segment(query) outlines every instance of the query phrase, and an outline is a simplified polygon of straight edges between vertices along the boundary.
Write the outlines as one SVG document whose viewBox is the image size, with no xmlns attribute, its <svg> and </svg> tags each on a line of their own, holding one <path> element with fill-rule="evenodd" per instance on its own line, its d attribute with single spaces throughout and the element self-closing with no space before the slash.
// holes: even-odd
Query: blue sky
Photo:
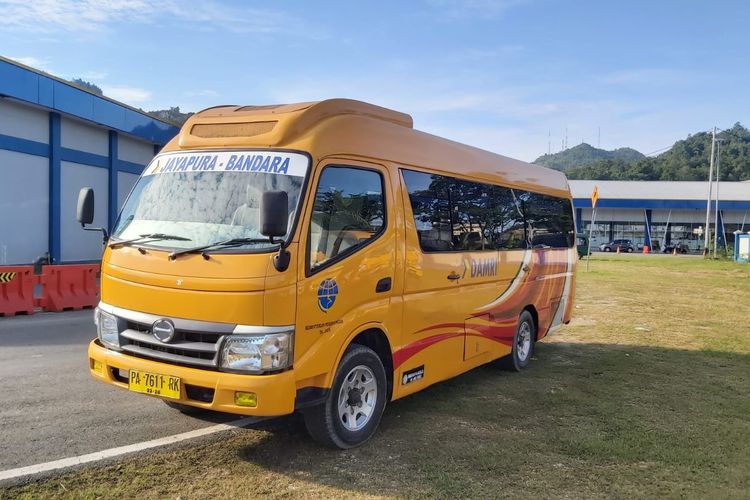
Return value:
<svg viewBox="0 0 750 500">
<path fill-rule="evenodd" d="M 750 126 L 749 1 L 652 1 L 453 0 L 286 2 L 142 0 L 0 0 L 0 53 L 65 78 L 82 77 L 102 87 L 107 95 L 147 110 L 175 106 L 191 111 L 218 104 L 262 104 L 346 97 L 364 100 L 410 113 L 419 129 L 528 161 L 547 152 L 550 130 L 552 152 L 560 150 L 567 126 L 569 147 L 584 141 L 596 146 L 600 126 L 602 148 L 630 146 L 649 154 L 697 131 L 730 126 L 737 121 Z"/>
</svg>

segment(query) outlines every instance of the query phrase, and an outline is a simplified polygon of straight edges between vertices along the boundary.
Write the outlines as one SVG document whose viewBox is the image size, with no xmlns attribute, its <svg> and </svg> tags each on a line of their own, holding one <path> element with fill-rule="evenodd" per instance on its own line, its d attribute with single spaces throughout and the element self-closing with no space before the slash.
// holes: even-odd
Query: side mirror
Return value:
<svg viewBox="0 0 750 500">
<path fill-rule="evenodd" d="M 288 194 L 284 191 L 267 191 L 262 194 L 260 216 L 260 230 L 261 234 L 270 238 L 272 243 L 274 237 L 281 237 L 286 235 L 289 215 L 288 204 Z"/>
<path fill-rule="evenodd" d="M 94 192 L 92 188 L 89 187 L 85 187 L 80 190 L 77 205 L 77 220 L 83 226 L 93 223 L 94 213 Z"/>
<path fill-rule="evenodd" d="M 281 237 L 287 234 L 289 217 L 288 200 L 288 194 L 284 191 L 267 191 L 262 194 L 260 214 L 260 231 L 262 235 L 268 236 L 271 243 L 274 243 L 274 237 Z M 284 247 L 283 242 L 279 248 L 279 252 L 274 258 L 273 263 L 276 270 L 283 273 L 289 267 L 291 255 Z"/>
<path fill-rule="evenodd" d="M 103 244 L 105 244 L 108 239 L 108 234 L 106 228 L 86 228 L 85 226 L 92 223 L 94 218 L 94 192 L 92 188 L 88 187 L 85 187 L 80 190 L 77 205 L 77 219 L 85 231 L 98 231 L 102 233 L 103 239 Z"/>
</svg>

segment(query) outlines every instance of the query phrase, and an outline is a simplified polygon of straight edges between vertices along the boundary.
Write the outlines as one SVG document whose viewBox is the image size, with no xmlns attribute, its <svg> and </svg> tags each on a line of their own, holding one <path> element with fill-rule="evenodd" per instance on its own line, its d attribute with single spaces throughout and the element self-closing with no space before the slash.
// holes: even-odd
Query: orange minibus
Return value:
<svg viewBox="0 0 750 500">
<path fill-rule="evenodd" d="M 329 447 L 351 448 L 373 437 L 387 403 L 495 360 L 517 371 L 528 367 L 536 343 L 570 320 L 577 258 L 570 190 L 564 174 L 414 130 L 410 115 L 354 100 L 334 99 L 320 102 L 267 106 L 216 106 L 195 114 L 144 170 L 125 203 L 107 240 L 101 266 L 101 301 L 95 313 L 97 336 L 88 347 L 91 376 L 115 386 L 156 397 L 181 410 L 196 408 L 261 417 L 301 413 L 312 438 Z M 84 187 L 79 196 L 78 219 L 86 230 L 93 219 L 93 190 Z"/>
</svg>

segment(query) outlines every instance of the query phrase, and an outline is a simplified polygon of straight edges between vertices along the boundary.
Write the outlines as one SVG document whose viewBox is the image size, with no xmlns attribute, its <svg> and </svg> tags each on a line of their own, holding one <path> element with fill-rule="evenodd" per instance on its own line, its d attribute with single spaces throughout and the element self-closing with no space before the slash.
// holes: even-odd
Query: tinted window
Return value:
<svg viewBox="0 0 750 500">
<path fill-rule="evenodd" d="M 449 251 L 454 250 L 450 206 L 448 195 L 449 178 L 442 176 L 428 174 L 406 170 L 401 170 L 408 190 L 416 227 L 421 247 L 423 251 Z"/>
<path fill-rule="evenodd" d="M 535 193 L 525 192 L 520 197 L 523 202 L 523 209 L 530 241 L 533 247 L 567 248 L 573 246 L 574 238 L 574 227 L 572 209 L 569 200 Z"/>
<path fill-rule="evenodd" d="M 334 259 L 353 252 L 359 247 L 376 237 L 384 227 L 385 213 L 382 176 L 377 172 L 349 167 L 326 167 L 321 176 L 315 198 L 310 229 L 310 267 L 314 269 Z"/>
<path fill-rule="evenodd" d="M 453 209 L 453 231 L 454 247 L 458 250 L 468 251 L 525 248 L 526 242 L 523 214 L 512 190 L 503 187 L 454 179 L 450 185 L 450 197 Z"/>
<path fill-rule="evenodd" d="M 572 211 L 569 200 L 516 190 L 499 186 L 462 180 L 443 176 L 406 170 L 401 170 L 408 190 L 421 248 L 425 251 L 477 251 L 527 248 L 531 238 L 531 244 L 540 247 L 565 248 L 573 245 L 575 238 Z"/>
<path fill-rule="evenodd" d="M 527 238 L 525 222 L 520 202 L 515 191 L 508 188 L 496 186 L 489 186 L 492 211 L 490 232 L 496 249 L 523 249 L 527 247 L 526 238 Z"/>
<path fill-rule="evenodd" d="M 453 241 L 455 249 L 465 251 L 483 250 L 494 248 L 492 241 L 488 238 L 491 214 L 490 197 L 484 185 L 472 182 L 454 179 L 450 184 L 449 192 L 453 210 Z"/>
</svg>

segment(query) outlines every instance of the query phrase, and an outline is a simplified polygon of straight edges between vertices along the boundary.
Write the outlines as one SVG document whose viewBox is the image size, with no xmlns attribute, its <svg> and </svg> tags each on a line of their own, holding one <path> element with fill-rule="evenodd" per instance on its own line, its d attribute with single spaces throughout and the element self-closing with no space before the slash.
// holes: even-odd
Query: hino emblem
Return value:
<svg viewBox="0 0 750 500">
<path fill-rule="evenodd" d="M 174 339 L 175 333 L 175 329 L 174 325 L 170 320 L 166 319 L 160 319 L 153 323 L 152 328 L 152 333 L 155 338 L 162 342 L 166 343 L 170 342 Z"/>
</svg>

